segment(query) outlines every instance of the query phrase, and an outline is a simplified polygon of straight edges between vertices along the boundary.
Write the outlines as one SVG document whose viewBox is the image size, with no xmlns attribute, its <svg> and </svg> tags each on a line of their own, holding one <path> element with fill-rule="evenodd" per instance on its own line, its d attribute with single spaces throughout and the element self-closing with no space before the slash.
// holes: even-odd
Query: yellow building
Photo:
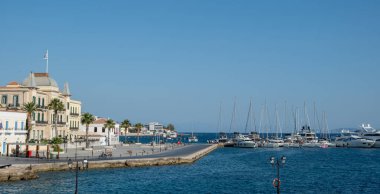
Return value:
<svg viewBox="0 0 380 194">
<path fill-rule="evenodd" d="M 32 130 L 30 136 L 30 138 L 35 140 L 48 139 L 58 136 L 70 138 L 72 134 L 79 130 L 81 114 L 81 102 L 71 99 L 71 95 L 68 84 L 66 82 L 62 91 L 60 91 L 57 82 L 50 77 L 48 73 L 32 73 L 21 83 L 12 81 L 5 86 L 0 88 L 1 105 L 0 109 L 11 111 L 21 112 L 23 104 L 34 101 L 38 107 L 38 109 L 32 116 Z M 55 134 L 54 125 L 54 111 L 47 108 L 47 106 L 53 98 L 57 98 L 63 102 L 65 106 L 65 111 L 59 112 L 58 115 L 58 134 Z"/>
</svg>

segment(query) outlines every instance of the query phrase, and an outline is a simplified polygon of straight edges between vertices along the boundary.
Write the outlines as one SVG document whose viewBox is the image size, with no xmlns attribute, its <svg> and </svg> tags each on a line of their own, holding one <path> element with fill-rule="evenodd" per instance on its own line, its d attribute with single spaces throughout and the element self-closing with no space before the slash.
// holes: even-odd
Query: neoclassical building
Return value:
<svg viewBox="0 0 380 194">
<path fill-rule="evenodd" d="M 31 139 L 39 140 L 44 139 L 50 139 L 57 136 L 66 137 L 70 139 L 71 135 L 76 133 L 79 130 L 81 114 L 81 102 L 76 100 L 71 99 L 71 94 L 67 83 L 64 84 L 63 90 L 60 90 L 56 81 L 50 77 L 48 73 L 30 73 L 21 84 L 20 83 L 13 81 L 9 83 L 5 86 L 0 88 L 1 105 L 0 109 L 9 111 L 22 112 L 22 108 L 23 104 L 34 101 L 37 105 L 38 109 L 32 116 L 32 124 Z M 59 112 L 58 115 L 58 134 L 55 134 L 54 125 L 54 111 L 48 109 L 48 105 L 52 99 L 57 98 L 63 102 L 65 106 L 65 111 Z"/>
</svg>

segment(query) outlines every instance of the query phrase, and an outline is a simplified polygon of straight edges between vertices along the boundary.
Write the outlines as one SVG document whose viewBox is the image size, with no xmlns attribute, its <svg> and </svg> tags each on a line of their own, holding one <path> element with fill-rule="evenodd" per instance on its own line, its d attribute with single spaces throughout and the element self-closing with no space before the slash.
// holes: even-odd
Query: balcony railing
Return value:
<svg viewBox="0 0 380 194">
<path fill-rule="evenodd" d="M 70 127 L 70 130 L 79 130 L 79 127 Z"/>
<path fill-rule="evenodd" d="M 46 121 L 35 121 L 37 125 L 46 125 L 49 123 Z"/>
<path fill-rule="evenodd" d="M 19 109 L 20 108 L 20 104 L 18 103 L 14 103 L 12 104 L 8 104 L 7 107 L 9 109 Z"/>
<path fill-rule="evenodd" d="M 39 105 L 37 105 L 37 109 L 42 110 L 46 110 L 49 108 L 47 106 Z"/>
<path fill-rule="evenodd" d="M 79 116 L 79 113 L 70 113 L 71 116 Z"/>
</svg>

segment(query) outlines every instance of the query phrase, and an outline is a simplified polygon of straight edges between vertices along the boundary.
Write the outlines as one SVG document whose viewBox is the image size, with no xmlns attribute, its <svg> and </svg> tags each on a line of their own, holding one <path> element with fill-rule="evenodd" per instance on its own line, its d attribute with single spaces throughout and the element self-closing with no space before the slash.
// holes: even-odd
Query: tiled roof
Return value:
<svg viewBox="0 0 380 194">
<path fill-rule="evenodd" d="M 107 120 L 108 119 L 102 118 L 100 118 L 96 120 L 92 123 L 95 124 L 105 124 Z"/>
</svg>

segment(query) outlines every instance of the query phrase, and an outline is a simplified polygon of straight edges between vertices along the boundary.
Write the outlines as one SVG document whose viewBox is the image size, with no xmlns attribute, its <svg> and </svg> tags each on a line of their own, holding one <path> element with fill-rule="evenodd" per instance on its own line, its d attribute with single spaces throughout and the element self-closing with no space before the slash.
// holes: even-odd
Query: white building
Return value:
<svg viewBox="0 0 380 194">
<path fill-rule="evenodd" d="M 163 125 L 157 122 L 150 122 L 150 123 L 145 125 L 144 127 L 146 128 L 147 132 L 147 133 L 152 134 L 156 132 L 162 132 L 160 133 L 164 132 L 164 130 Z"/>
<path fill-rule="evenodd" d="M 104 127 L 105 122 L 106 124 L 107 119 L 105 118 L 96 118 L 96 119 L 93 123 L 89 125 L 89 139 L 94 141 L 90 141 L 90 146 L 93 145 L 107 145 L 107 139 L 109 134 L 110 139 L 110 143 L 111 145 L 120 143 L 119 142 L 119 138 L 118 133 L 119 135 L 120 126 L 117 122 L 115 125 L 115 128 L 110 130 L 108 134 L 108 129 Z M 79 129 L 81 134 L 85 134 L 86 130 L 86 125 L 80 125 Z"/>
<path fill-rule="evenodd" d="M 7 144 L 12 143 L 25 143 L 27 131 L 26 128 L 26 123 L 27 113 L 22 112 L 0 111 L 0 150 L 1 154 L 2 154 L 6 153 L 6 150 Z"/>
</svg>

